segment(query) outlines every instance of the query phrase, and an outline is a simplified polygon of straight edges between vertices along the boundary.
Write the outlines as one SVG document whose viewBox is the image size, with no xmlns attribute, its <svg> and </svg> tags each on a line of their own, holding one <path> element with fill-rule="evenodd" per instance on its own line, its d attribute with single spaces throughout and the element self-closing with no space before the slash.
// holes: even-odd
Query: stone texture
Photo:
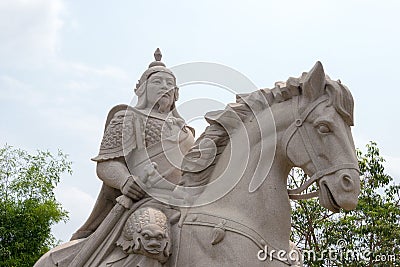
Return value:
<svg viewBox="0 0 400 267">
<path fill-rule="evenodd" d="M 155 54 L 156 61 L 152 62 L 139 80 L 135 90 L 139 100 L 136 108 L 120 105 L 112 109 L 108 116 L 98 156 L 93 159 L 97 164 L 97 172 L 103 186 L 89 220 L 73 236 L 72 240 L 46 253 L 34 266 L 263 266 L 302 266 L 301 259 L 282 258 L 270 250 L 281 251 L 287 254 L 298 249 L 289 241 L 290 231 L 290 198 L 297 199 L 319 196 L 321 205 L 336 212 L 341 208 L 352 209 L 356 208 L 360 185 L 357 160 L 350 129 L 353 123 L 353 99 L 348 89 L 340 82 L 332 80 L 325 74 L 321 63 L 317 62 L 313 68 L 299 78 L 290 78 L 285 82 L 277 82 L 273 89 L 261 89 L 249 94 L 238 95 L 236 103 L 228 104 L 225 110 L 209 112 L 206 116 L 209 125 L 201 136 L 194 142 L 193 132 L 175 110 L 175 105 L 178 95 L 174 74 L 161 62 L 161 53 L 158 49 Z M 295 190 L 287 190 L 287 176 L 292 167 L 300 167 L 312 178 Z M 205 205 L 197 205 L 208 198 L 227 182 L 235 180 L 238 175 L 237 183 L 220 198 Z M 169 151 L 174 158 L 180 150 L 186 157 L 174 159 L 182 166 L 182 170 L 167 160 Z M 180 199 L 186 206 L 180 207 L 162 203 L 169 198 Z M 321 190 L 310 194 L 301 193 L 315 182 Z M 263 160 L 272 150 L 274 158 L 269 166 Z M 262 261 L 256 257 L 264 252 L 268 259 Z"/>
</svg>

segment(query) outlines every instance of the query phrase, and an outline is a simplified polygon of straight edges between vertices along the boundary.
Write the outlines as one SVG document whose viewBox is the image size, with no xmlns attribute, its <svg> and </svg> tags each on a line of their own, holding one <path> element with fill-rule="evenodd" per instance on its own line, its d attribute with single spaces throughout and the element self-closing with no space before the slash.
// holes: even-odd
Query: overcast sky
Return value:
<svg viewBox="0 0 400 267">
<path fill-rule="evenodd" d="M 258 88 L 273 87 L 275 81 L 285 80 L 290 76 L 296 77 L 309 70 L 317 60 L 322 61 L 326 72 L 332 79 L 339 79 L 350 88 L 355 99 L 355 125 L 353 132 L 356 146 L 362 149 L 369 140 L 376 141 L 386 161 L 387 172 L 399 181 L 400 173 L 399 117 L 400 37 L 400 1 L 325 1 L 321 0 L 307 1 L 214 1 L 208 0 L 194 1 L 83 1 L 41 0 L 2 0 L 0 4 L 0 138 L 0 145 L 8 144 L 33 152 L 37 149 L 47 149 L 55 153 L 58 148 L 68 154 L 73 162 L 74 175 L 64 176 L 57 190 L 57 197 L 70 213 L 70 222 L 53 227 L 56 238 L 66 241 L 88 216 L 101 184 L 95 173 L 95 164 L 89 159 L 97 154 L 102 135 L 105 119 L 110 108 L 117 104 L 131 102 L 136 81 L 152 60 L 155 48 L 160 47 L 163 53 L 163 61 L 169 66 L 198 61 L 219 63 L 230 67 L 247 76 Z M 218 99 L 222 102 L 234 100 L 234 96 L 224 95 L 223 90 L 188 86 L 180 89 L 184 100 L 193 96 Z"/>
</svg>

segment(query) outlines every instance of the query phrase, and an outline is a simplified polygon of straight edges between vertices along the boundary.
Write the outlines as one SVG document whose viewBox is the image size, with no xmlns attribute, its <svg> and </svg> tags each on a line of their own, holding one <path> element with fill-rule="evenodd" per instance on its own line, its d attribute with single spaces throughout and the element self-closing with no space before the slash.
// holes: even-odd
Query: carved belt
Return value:
<svg viewBox="0 0 400 267">
<path fill-rule="evenodd" d="M 245 225 L 235 221 L 225 218 L 220 217 L 213 215 L 201 213 L 188 213 L 183 224 L 186 225 L 194 225 L 212 227 L 216 230 L 220 229 L 224 231 L 230 231 L 244 236 L 248 238 L 254 242 L 260 249 L 264 250 L 266 245 L 271 250 L 279 251 L 278 250 L 266 242 L 260 234 L 253 229 Z M 272 255 L 272 258 L 277 260 L 285 264 L 290 266 L 292 264 L 288 261 L 286 261 L 276 257 L 276 255 Z M 211 244 L 215 244 L 221 241 L 222 239 L 218 241 L 213 240 Z M 288 255 L 288 253 L 285 254 Z"/>
</svg>

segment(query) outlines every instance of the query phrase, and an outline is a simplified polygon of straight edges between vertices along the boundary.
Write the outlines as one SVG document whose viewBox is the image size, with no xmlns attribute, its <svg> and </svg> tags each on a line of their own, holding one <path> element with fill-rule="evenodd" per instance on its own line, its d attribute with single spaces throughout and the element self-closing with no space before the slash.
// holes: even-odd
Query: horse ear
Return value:
<svg viewBox="0 0 400 267">
<path fill-rule="evenodd" d="M 309 101 L 313 101 L 319 97 L 324 94 L 325 90 L 324 91 L 326 80 L 324 70 L 321 62 L 317 61 L 312 69 L 308 72 L 304 78 L 303 82 L 302 89 L 304 95 Z"/>
</svg>

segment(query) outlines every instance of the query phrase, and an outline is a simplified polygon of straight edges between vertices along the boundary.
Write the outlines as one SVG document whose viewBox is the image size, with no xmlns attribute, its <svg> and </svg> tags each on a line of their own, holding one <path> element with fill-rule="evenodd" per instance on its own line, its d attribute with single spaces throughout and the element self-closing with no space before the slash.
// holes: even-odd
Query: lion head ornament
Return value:
<svg viewBox="0 0 400 267">
<path fill-rule="evenodd" d="M 143 255 L 157 260 L 161 263 L 166 262 L 171 252 L 171 243 L 167 218 L 164 213 L 157 209 L 149 207 L 145 207 L 137 210 L 131 215 L 126 222 L 121 235 L 116 244 L 121 247 L 126 253 L 130 254 L 134 253 Z"/>
</svg>

